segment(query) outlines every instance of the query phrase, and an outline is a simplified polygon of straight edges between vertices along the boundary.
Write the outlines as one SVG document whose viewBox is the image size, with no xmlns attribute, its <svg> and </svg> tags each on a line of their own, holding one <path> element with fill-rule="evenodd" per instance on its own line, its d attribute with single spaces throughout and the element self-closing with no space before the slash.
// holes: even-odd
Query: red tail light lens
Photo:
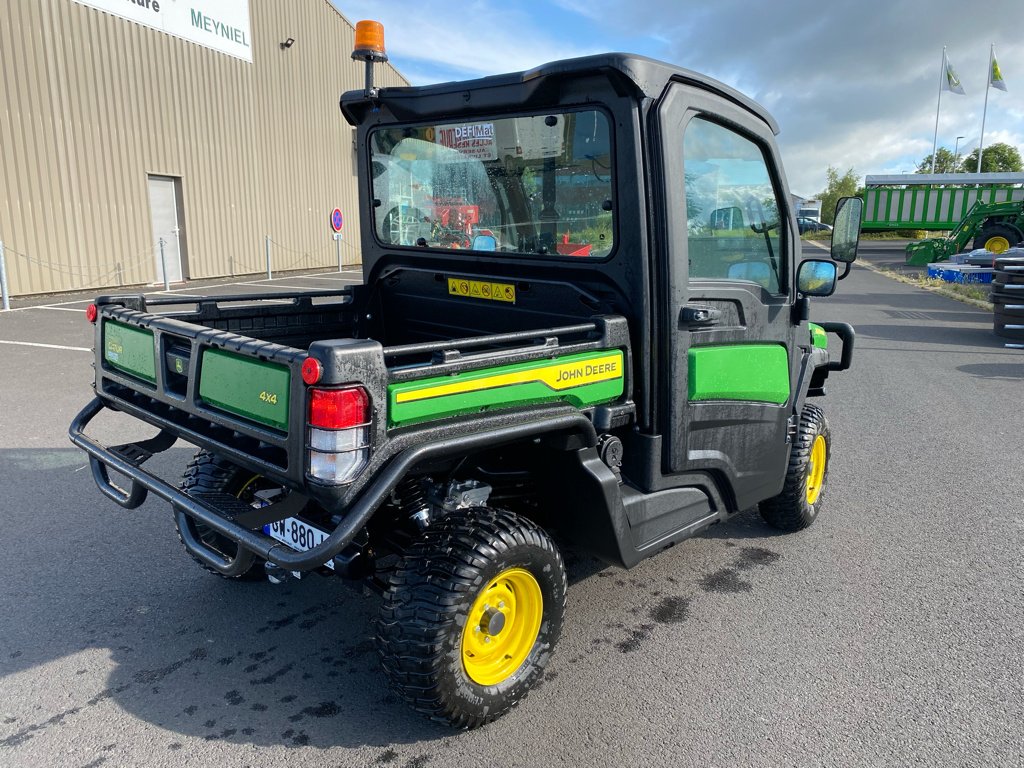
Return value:
<svg viewBox="0 0 1024 768">
<path fill-rule="evenodd" d="M 89 304 L 85 310 L 85 314 L 87 321 L 91 323 L 95 323 L 97 319 L 98 315 L 98 307 L 94 304 Z"/>
<path fill-rule="evenodd" d="M 309 422 L 310 426 L 325 429 L 346 429 L 370 423 L 370 400 L 367 392 L 362 386 L 336 390 L 310 389 Z"/>
</svg>

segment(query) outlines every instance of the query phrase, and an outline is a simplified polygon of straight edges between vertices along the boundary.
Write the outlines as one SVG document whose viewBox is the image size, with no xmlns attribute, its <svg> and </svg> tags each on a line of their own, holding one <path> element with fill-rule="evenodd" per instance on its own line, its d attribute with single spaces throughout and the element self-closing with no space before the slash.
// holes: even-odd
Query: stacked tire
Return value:
<svg viewBox="0 0 1024 768">
<path fill-rule="evenodd" d="M 1016 341 L 1024 342 L 1024 256 L 1003 256 L 995 259 L 991 296 L 994 308 L 994 331 L 997 335 Z"/>
</svg>

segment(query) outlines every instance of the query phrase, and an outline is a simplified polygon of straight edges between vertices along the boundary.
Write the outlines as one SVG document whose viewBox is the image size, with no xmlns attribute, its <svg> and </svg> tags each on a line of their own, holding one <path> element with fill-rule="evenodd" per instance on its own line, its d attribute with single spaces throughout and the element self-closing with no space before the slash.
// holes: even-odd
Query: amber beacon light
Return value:
<svg viewBox="0 0 1024 768">
<path fill-rule="evenodd" d="M 376 98 L 377 90 L 373 84 L 373 67 L 375 62 L 387 62 L 388 58 L 385 51 L 383 26 L 380 22 L 369 20 L 363 20 L 356 23 L 354 51 L 352 53 L 352 59 L 364 61 L 366 65 L 364 94 L 369 98 Z"/>
</svg>

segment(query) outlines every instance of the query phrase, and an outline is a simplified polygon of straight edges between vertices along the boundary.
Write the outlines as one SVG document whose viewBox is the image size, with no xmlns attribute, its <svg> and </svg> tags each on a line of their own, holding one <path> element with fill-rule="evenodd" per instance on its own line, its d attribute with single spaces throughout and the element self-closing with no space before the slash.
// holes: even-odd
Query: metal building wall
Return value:
<svg viewBox="0 0 1024 768">
<path fill-rule="evenodd" d="M 201 278 L 254 273 L 264 269 L 264 236 L 270 236 L 275 270 L 337 263 L 327 219 L 335 205 L 345 213 L 345 263 L 358 261 L 358 223 L 353 134 L 337 107 L 341 91 L 362 87 L 363 65 L 350 59 L 355 30 L 326 0 L 250 0 L 253 64 L 67 0 L 0 0 L 0 241 L 4 242 L 11 293 L 20 294 L 151 283 L 156 279 L 147 184 L 148 174 L 181 177 L 189 277 Z M 407 84 L 389 64 L 376 68 L 380 86 Z M 289 49 L 279 47 L 289 36 L 296 41 Z"/>
</svg>

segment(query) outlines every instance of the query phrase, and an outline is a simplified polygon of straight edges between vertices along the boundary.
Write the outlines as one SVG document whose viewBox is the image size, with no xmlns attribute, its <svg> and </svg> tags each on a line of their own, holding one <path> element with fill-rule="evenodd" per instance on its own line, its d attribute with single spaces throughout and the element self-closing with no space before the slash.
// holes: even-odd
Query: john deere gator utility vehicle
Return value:
<svg viewBox="0 0 1024 768">
<path fill-rule="evenodd" d="M 568 545 L 625 569 L 754 505 L 778 529 L 798 531 L 815 521 L 825 497 L 832 440 L 825 414 L 808 399 L 824 395 L 827 377 L 851 363 L 855 332 L 845 323 L 808 323 L 810 297 L 829 296 L 856 256 L 861 201 L 844 200 L 836 217 L 831 260 L 801 259 L 800 239 L 770 115 L 741 93 L 695 72 L 635 56 L 611 54 L 550 63 L 530 71 L 425 87 L 373 88 L 342 95 L 341 112 L 357 130 L 364 285 L 328 292 L 180 299 L 124 294 L 99 297 L 89 315 L 95 324 L 95 397 L 73 421 L 70 439 L 88 453 L 99 490 L 122 507 L 138 508 L 150 492 L 169 503 L 184 549 L 199 565 L 226 579 L 247 579 L 309 574 L 365 580 L 384 595 L 374 631 L 385 674 L 416 710 L 459 727 L 476 727 L 506 713 L 539 681 L 563 627 L 568 583 L 560 548 Z M 86 434 L 88 423 L 105 408 L 156 427 L 155 438 L 108 447 Z M 147 471 L 145 461 L 181 438 L 199 449 L 178 487 Z M 383 57 L 383 43 L 371 35 L 357 55 L 371 63 Z"/>
</svg>

